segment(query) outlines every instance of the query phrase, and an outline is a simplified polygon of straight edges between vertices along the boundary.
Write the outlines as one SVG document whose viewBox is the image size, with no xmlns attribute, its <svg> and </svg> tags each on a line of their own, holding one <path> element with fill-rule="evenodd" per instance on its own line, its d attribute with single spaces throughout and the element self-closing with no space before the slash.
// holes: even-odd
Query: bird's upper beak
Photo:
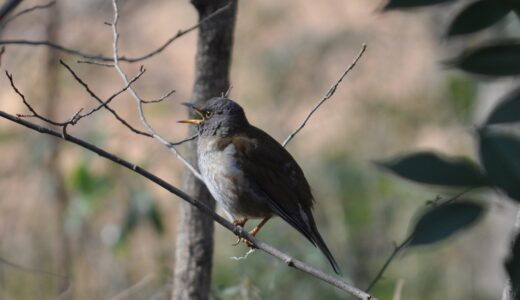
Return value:
<svg viewBox="0 0 520 300">
<path fill-rule="evenodd" d="M 195 124 L 199 124 L 205 120 L 203 114 L 201 110 L 197 108 L 194 104 L 190 103 L 180 103 L 185 106 L 186 106 L 196 112 L 200 117 L 200 119 L 189 119 L 176 121 L 179 123 Z"/>
</svg>

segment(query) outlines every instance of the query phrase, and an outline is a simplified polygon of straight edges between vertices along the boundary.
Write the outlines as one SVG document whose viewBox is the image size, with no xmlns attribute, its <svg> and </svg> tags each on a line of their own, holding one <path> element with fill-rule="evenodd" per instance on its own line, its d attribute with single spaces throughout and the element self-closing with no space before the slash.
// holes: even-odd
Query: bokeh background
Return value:
<svg viewBox="0 0 520 300">
<path fill-rule="evenodd" d="M 447 18 L 455 14 L 457 6 L 407 12 L 381 13 L 382 0 L 240 1 L 235 36 L 231 97 L 243 106 L 251 122 L 281 141 L 298 126 L 315 102 L 321 98 L 366 43 L 369 49 L 334 95 L 316 114 L 288 148 L 304 170 L 317 200 L 315 211 L 318 225 L 347 278 L 360 287 L 366 287 L 397 243 L 405 238 L 417 210 L 434 198 L 459 192 L 425 188 L 397 179 L 377 168 L 373 162 L 416 149 L 430 149 L 473 157 L 473 127 L 491 107 L 491 100 L 507 91 L 508 82 L 479 82 L 468 75 L 444 69 L 441 62 L 482 37 L 447 42 L 441 38 Z M 180 200 L 140 177 L 79 148 L 36 133 L 0 119 L 0 299 L 58 299 L 64 290 L 75 299 L 168 299 L 172 280 L 177 212 Z M 381 299 L 499 299 L 506 278 L 502 266 L 515 212 L 508 203 L 492 201 L 486 217 L 474 229 L 434 247 L 400 253 L 373 291 Z M 7 46 L 0 68 L 12 72 L 17 85 L 37 110 L 59 120 L 66 120 L 80 108 L 88 108 L 97 104 L 58 62 L 62 59 L 71 65 L 97 94 L 107 97 L 123 86 L 114 69 L 76 63 L 78 58 L 42 47 Z M 229 258 L 247 253 L 245 246 L 233 247 L 234 235 L 216 226 L 212 299 L 342 299 L 344 295 L 327 285 L 291 269 L 260 251 L 239 262 Z M 112 20 L 111 1 L 58 0 L 54 6 L 16 19 L 1 32 L 1 39 L 51 40 L 88 53 L 111 55 L 111 28 L 102 23 Z M 146 114 L 156 130 L 173 141 L 187 136 L 186 126 L 175 123 L 187 113 L 179 104 L 189 99 L 193 83 L 196 32 L 179 39 L 159 55 L 142 62 L 148 71 L 135 85 L 144 98 L 156 98 L 173 88 L 177 92 L 163 103 L 146 106 Z M 142 1 L 120 1 L 121 55 L 135 56 L 154 50 L 175 33 L 198 22 L 195 10 L 188 1 L 166 0 Z M 180 187 L 185 169 L 162 145 L 129 131 L 104 110 L 70 128 L 69 132 L 140 165 Z M 260 238 L 312 265 L 331 271 L 326 259 L 298 233 L 276 218 L 261 231 Z M 0 109 L 12 113 L 28 112 L 2 75 L 0 79 Z M 140 127 L 133 100 L 126 94 L 113 101 L 113 107 L 135 126 Z M 123 64 L 128 74 L 136 74 L 139 64 Z M 43 2 L 26 0 L 19 9 Z M 398 285 L 402 287 L 399 298 L 393 298 Z M 501 27 L 515 26 L 508 19 Z M 70 281 L 61 277 L 68 272 Z"/>
</svg>

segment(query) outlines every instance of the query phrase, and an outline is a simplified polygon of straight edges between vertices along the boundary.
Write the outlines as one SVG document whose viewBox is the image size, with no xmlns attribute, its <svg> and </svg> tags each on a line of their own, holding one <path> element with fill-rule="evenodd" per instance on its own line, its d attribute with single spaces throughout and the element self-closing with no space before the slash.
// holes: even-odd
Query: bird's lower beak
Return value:
<svg viewBox="0 0 520 300">
<path fill-rule="evenodd" d="M 202 118 L 200 119 L 190 119 L 176 121 L 179 123 L 194 124 L 199 124 L 203 122 L 204 120 L 203 114 L 194 104 L 190 103 L 180 103 L 185 106 L 186 106 L 191 109 Z"/>
<path fill-rule="evenodd" d="M 199 124 L 205 120 L 201 119 L 187 119 L 185 120 L 181 120 L 177 121 L 177 123 L 181 123 L 194 124 Z"/>
</svg>

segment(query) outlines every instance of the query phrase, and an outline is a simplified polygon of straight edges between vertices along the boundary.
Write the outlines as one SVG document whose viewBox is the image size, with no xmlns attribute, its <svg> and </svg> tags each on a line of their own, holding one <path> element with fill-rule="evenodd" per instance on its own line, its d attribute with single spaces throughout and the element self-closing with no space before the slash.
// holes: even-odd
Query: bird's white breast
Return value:
<svg viewBox="0 0 520 300">
<path fill-rule="evenodd" d="M 233 144 L 230 144 L 221 150 L 217 149 L 216 140 L 200 138 L 199 142 L 198 163 L 201 174 L 208 189 L 214 198 L 222 207 L 229 217 L 233 220 L 239 217 L 240 213 L 235 208 L 237 206 L 232 204 L 238 201 L 237 190 L 237 180 L 240 181 L 243 177 L 243 173 L 236 163 L 235 154 L 236 150 Z M 204 152 L 199 150 L 204 148 Z"/>
</svg>

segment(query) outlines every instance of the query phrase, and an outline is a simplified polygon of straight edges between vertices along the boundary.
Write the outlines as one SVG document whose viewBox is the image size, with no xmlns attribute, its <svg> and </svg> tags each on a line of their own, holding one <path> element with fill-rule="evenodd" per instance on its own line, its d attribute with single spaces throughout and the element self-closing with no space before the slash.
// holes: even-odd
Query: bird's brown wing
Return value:
<svg viewBox="0 0 520 300">
<path fill-rule="evenodd" d="M 235 154 L 236 162 L 246 178 L 251 179 L 251 184 L 259 193 L 263 193 L 270 209 L 302 234 L 325 254 L 336 272 L 340 273 L 338 265 L 326 245 L 317 229 L 311 210 L 314 201 L 312 196 L 310 187 L 299 165 L 285 148 L 266 133 L 256 127 L 250 126 L 247 131 L 226 140 L 222 140 L 224 147 L 232 143 L 235 148 Z"/>
<path fill-rule="evenodd" d="M 308 182 L 305 178 L 303 172 L 291 155 L 276 141 L 263 131 L 251 126 L 248 132 L 233 137 L 230 142 L 234 145 L 236 162 L 246 178 L 250 179 L 252 186 L 256 186 L 260 193 L 264 193 L 268 205 L 272 210 L 313 242 L 309 221 L 312 216 L 307 216 L 313 203 L 313 199 Z"/>
</svg>

